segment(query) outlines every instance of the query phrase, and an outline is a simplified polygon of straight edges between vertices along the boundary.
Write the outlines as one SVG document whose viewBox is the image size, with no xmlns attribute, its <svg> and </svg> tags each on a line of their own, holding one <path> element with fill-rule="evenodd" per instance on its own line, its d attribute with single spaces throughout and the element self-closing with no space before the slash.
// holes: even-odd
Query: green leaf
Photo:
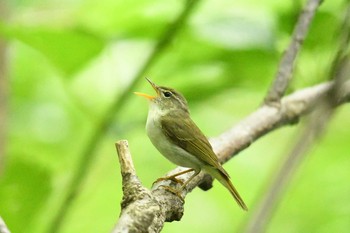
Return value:
<svg viewBox="0 0 350 233">
<path fill-rule="evenodd" d="M 13 232 L 25 232 L 29 229 L 44 205 L 45 205 L 51 190 L 51 176 L 47 168 L 45 168 L 38 164 L 28 160 L 20 159 L 17 157 L 9 161 L 6 171 L 0 180 L 0 203 L 0 208 L 9 228 Z M 33 156 L 26 155 L 29 159 Z"/>
<path fill-rule="evenodd" d="M 99 35 L 109 38 L 121 38 L 136 37 L 157 38 L 160 33 L 174 20 L 183 6 L 182 1 L 174 0 L 155 0 L 151 1 L 147 0 L 130 0 L 126 1 L 104 0 L 102 5 L 100 1 L 92 0 L 87 0 L 82 2 L 82 6 L 77 14 L 79 18 L 79 25 Z"/>
<path fill-rule="evenodd" d="M 0 35 L 2 34 L 10 39 L 16 39 L 36 49 L 41 53 L 46 56 L 49 61 L 65 74 L 68 75 L 75 73 L 101 52 L 105 45 L 105 41 L 102 39 L 83 31 L 76 29 L 59 29 L 51 28 L 29 27 L 19 26 L 1 25 L 0 23 Z"/>
</svg>

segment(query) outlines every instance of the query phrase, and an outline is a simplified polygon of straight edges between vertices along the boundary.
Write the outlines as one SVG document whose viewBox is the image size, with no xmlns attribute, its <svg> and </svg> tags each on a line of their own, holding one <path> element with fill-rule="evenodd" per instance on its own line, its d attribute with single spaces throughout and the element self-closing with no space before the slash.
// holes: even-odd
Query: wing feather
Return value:
<svg viewBox="0 0 350 233">
<path fill-rule="evenodd" d="M 165 116 L 161 120 L 161 126 L 166 136 L 175 144 L 186 151 L 195 156 L 201 161 L 205 164 L 214 167 L 218 169 L 228 177 L 229 177 L 228 173 L 224 170 L 219 162 L 217 157 L 212 148 L 208 140 L 194 122 L 188 117 L 184 118 L 174 121 L 174 118 L 170 118 Z"/>
</svg>

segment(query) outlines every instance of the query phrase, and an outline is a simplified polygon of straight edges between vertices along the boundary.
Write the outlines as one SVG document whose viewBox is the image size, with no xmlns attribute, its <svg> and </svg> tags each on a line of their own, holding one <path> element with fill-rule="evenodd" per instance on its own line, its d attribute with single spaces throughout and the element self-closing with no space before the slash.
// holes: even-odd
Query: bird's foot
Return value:
<svg viewBox="0 0 350 233">
<path fill-rule="evenodd" d="M 194 169 L 192 168 L 189 169 L 185 170 L 172 175 L 160 178 L 156 180 L 153 184 L 153 185 L 158 182 L 166 180 L 170 180 L 176 183 L 180 183 L 183 187 L 185 183 L 181 180 L 177 179 L 176 177 L 187 173 L 190 172 L 194 171 Z M 195 174 L 199 174 L 197 173 L 199 172 L 195 173 Z"/>
<path fill-rule="evenodd" d="M 181 180 L 176 178 L 176 176 L 167 176 L 165 177 L 158 178 L 154 183 L 153 181 L 153 185 L 156 183 L 163 181 L 170 180 L 176 183 L 178 183 L 182 185 L 185 183 Z"/>
<path fill-rule="evenodd" d="M 160 187 L 164 187 L 162 188 L 174 194 L 182 200 L 182 202 L 186 202 L 185 201 L 181 194 L 181 191 L 175 189 L 169 186 L 163 185 L 158 186 Z"/>
</svg>

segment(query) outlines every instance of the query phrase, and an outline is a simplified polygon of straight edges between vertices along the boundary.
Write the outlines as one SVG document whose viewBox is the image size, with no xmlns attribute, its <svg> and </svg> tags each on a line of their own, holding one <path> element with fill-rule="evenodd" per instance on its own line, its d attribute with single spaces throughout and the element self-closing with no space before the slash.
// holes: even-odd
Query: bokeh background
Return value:
<svg viewBox="0 0 350 233">
<path fill-rule="evenodd" d="M 189 101 L 192 117 L 208 137 L 216 136 L 240 121 L 260 105 L 275 73 L 282 53 L 287 46 L 299 12 L 305 1 L 241 0 L 200 0 L 176 30 L 170 27 L 186 6 L 186 1 L 174 0 L 17 0 L 1 1 L 0 39 L 6 42 L 6 52 L 1 54 L 1 61 L 5 61 L 8 101 L 0 106 L 6 113 L 7 138 L 1 151 L 0 192 L 0 214 L 13 232 L 40 233 L 48 232 L 68 190 L 71 179 L 84 162 L 88 164 L 86 176 L 62 224 L 61 233 L 92 232 L 110 232 L 119 217 L 121 196 L 121 178 L 114 142 L 121 139 L 128 139 L 138 174 L 144 185 L 150 187 L 153 181 L 175 167 L 159 154 L 149 141 L 144 130 L 148 108 L 146 100 L 133 95 L 132 91 L 154 92 L 143 77 L 148 77 L 158 84 L 175 88 L 183 93 Z M 270 233 L 285 232 L 350 232 L 350 110 L 348 106 L 338 108 L 324 136 L 313 148 L 289 185 L 267 229 Z M 302 120 L 298 125 L 283 128 L 264 136 L 224 166 L 230 174 L 234 183 L 249 207 L 253 209 L 263 195 L 285 157 L 299 135 Z M 295 74 L 289 93 L 327 80 L 329 68 L 335 53 L 346 0 L 325 1 L 318 11 L 297 63 Z M 225 189 L 214 181 L 214 188 L 207 192 L 197 189 L 187 196 L 184 216 L 180 222 L 166 223 L 162 232 L 239 232 L 251 215 L 240 210 Z M 165 31 L 175 31 L 165 49 L 155 47 Z M 155 50 L 159 52 L 150 67 L 135 81 L 136 76 Z M 111 117 L 111 124 L 101 126 L 101 122 Z M 84 161 L 83 156 L 90 153 L 91 160 Z M 113 107 L 120 97 L 124 98 L 118 106 Z"/>
</svg>

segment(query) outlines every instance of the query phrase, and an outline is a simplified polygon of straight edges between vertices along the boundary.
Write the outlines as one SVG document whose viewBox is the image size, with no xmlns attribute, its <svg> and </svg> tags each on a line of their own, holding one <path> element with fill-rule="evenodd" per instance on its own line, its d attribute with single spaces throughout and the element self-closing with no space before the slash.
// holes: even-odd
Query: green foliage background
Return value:
<svg viewBox="0 0 350 233">
<path fill-rule="evenodd" d="M 39 233 L 46 231 L 61 203 L 88 139 L 112 102 L 121 95 L 150 54 L 159 37 L 182 10 L 185 1 L 173 0 L 23 0 L 7 1 L 9 16 L 0 22 L 0 34 L 8 43 L 10 98 L 6 163 L 0 177 L 0 214 L 13 232 Z M 157 61 L 146 73 L 155 83 L 176 88 L 184 94 L 189 102 L 193 119 L 208 136 L 218 135 L 245 117 L 260 105 L 278 66 L 279 59 L 288 42 L 299 11 L 305 1 L 243 0 L 206 0 L 200 2 L 189 19 Z M 350 228 L 350 152 L 349 145 L 350 111 L 347 105 L 338 109 L 325 136 L 313 149 L 290 185 L 269 226 L 268 232 L 348 232 Z M 148 107 L 146 101 L 130 93 L 123 108 L 119 111 L 98 147 L 95 158 L 78 196 L 63 224 L 62 233 L 85 232 L 110 232 L 117 220 L 120 210 L 121 180 L 114 142 L 121 139 L 128 139 L 139 178 L 149 188 L 153 181 L 174 167 L 160 155 L 150 143 L 144 130 Z M 253 144 L 224 166 L 251 210 L 260 198 L 298 135 L 300 126 L 284 128 L 272 133 Z M 328 80 L 327 74 L 334 54 L 345 0 L 324 1 L 319 10 L 299 58 L 295 78 L 289 92 Z M 180 222 L 166 223 L 163 232 L 238 232 L 251 215 L 238 208 L 226 190 L 215 182 L 214 188 L 207 192 L 195 189 L 186 199 L 185 214 Z M 153 93 L 147 82 L 141 80 L 135 90 Z"/>
</svg>

